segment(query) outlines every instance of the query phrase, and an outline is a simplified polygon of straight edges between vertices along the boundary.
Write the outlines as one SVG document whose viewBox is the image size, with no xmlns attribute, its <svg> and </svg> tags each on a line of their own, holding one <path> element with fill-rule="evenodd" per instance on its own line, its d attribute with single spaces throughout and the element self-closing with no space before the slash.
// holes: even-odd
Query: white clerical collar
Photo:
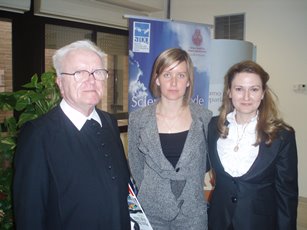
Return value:
<svg viewBox="0 0 307 230">
<path fill-rule="evenodd" d="M 82 130 L 81 129 L 87 120 L 93 119 L 96 121 L 102 126 L 102 124 L 99 116 L 95 108 L 92 113 L 88 116 L 85 116 L 81 113 L 75 109 L 70 106 L 63 98 L 60 104 L 60 105 L 60 106 L 63 111 L 65 114 L 71 121 L 76 127 L 78 130 Z"/>
</svg>

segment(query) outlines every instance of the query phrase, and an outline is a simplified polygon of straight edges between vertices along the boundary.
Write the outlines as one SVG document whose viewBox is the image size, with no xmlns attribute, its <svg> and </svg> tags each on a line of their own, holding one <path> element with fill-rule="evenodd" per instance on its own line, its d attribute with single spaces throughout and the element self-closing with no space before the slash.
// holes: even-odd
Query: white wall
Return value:
<svg viewBox="0 0 307 230">
<path fill-rule="evenodd" d="M 300 196 L 307 197 L 307 136 L 306 132 L 307 128 L 307 92 L 293 92 L 293 85 L 301 83 L 307 84 L 307 47 L 306 43 L 307 39 L 307 0 L 301 0 L 227 0 L 171 0 L 171 18 L 175 20 L 180 20 L 210 24 L 214 24 L 214 16 L 245 13 L 246 27 L 245 40 L 249 41 L 257 46 L 257 53 L 256 60 L 270 74 L 271 78 L 269 82 L 272 89 L 278 95 L 280 108 L 283 118 L 296 129 L 296 133 L 299 161 L 299 182 Z"/>
<path fill-rule="evenodd" d="M 130 15 L 135 15 L 145 17 L 165 17 L 167 12 L 167 1 L 161 0 L 145 0 L 147 1 L 139 0 L 88 0 L 34 0 L 34 14 L 38 16 L 42 16 L 67 20 L 98 25 L 124 29 L 128 29 L 128 20 L 123 16 Z M 28 0 L 13 0 L 14 1 L 30 1 Z M 0 0 L 0 10 L 1 8 L 1 1 L 5 1 Z M 5 0 L 7 2 L 12 0 Z"/>
</svg>

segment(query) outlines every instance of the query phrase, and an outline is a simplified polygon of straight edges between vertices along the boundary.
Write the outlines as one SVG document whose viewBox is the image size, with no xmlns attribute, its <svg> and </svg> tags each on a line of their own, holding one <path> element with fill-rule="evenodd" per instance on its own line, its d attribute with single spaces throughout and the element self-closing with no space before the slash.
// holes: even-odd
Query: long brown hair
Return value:
<svg viewBox="0 0 307 230">
<path fill-rule="evenodd" d="M 236 64 L 231 67 L 226 74 L 224 80 L 224 88 L 223 93 L 222 104 L 220 108 L 220 114 L 218 122 L 218 130 L 221 138 L 226 138 L 228 135 L 228 129 L 226 121 L 226 117 L 228 113 L 232 112 L 234 109 L 231 99 L 228 94 L 233 80 L 236 75 L 243 72 L 257 74 L 261 79 L 264 96 L 259 106 L 258 111 L 258 119 L 257 123 L 256 130 L 257 135 L 255 145 L 259 145 L 260 142 L 264 140 L 267 145 L 270 145 L 277 136 L 278 132 L 283 129 L 294 131 L 293 128 L 286 124 L 279 116 L 279 112 L 277 106 L 275 102 L 278 98 L 272 91 L 267 84 L 270 77 L 268 73 L 258 64 L 252 61 L 243 61 Z"/>
</svg>

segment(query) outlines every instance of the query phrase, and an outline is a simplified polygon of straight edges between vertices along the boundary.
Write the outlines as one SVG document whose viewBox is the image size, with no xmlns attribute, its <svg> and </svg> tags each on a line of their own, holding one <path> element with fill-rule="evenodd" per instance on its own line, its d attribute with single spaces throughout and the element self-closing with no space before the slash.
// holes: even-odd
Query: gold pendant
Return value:
<svg viewBox="0 0 307 230">
<path fill-rule="evenodd" d="M 233 150 L 236 152 L 239 150 L 239 147 L 240 146 L 236 145 Z"/>
</svg>

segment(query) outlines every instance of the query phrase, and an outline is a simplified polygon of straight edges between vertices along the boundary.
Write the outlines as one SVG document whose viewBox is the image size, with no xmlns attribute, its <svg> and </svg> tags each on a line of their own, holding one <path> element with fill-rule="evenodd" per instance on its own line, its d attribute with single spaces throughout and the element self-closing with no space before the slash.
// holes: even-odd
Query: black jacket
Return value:
<svg viewBox="0 0 307 230">
<path fill-rule="evenodd" d="M 104 116 L 111 116 L 103 111 L 97 111 L 104 127 L 97 126 L 97 131 L 85 126 L 79 131 L 58 106 L 41 118 L 29 122 L 23 127 L 19 137 L 15 159 L 14 192 L 14 210 L 17 229 L 28 230 L 69 230 L 87 229 L 96 230 L 104 229 L 121 230 L 130 230 L 130 221 L 127 202 L 129 173 L 127 164 L 115 119 L 111 119 L 109 123 Z"/>
<path fill-rule="evenodd" d="M 219 158 L 216 147 L 219 136 L 217 130 L 217 122 L 218 118 L 214 117 L 209 124 L 208 133 L 208 145 L 212 166 L 216 173 L 216 184 L 209 211 L 209 229 L 216 230 L 226 230 L 231 223 L 232 223 L 235 230 L 291 230 L 296 229 L 297 206 L 298 202 L 297 151 L 296 147 L 295 134 L 289 131 L 283 130 L 270 146 L 267 146 L 263 143 L 260 144 L 257 158 L 247 173 L 239 177 L 232 177 L 224 170 Z"/>
</svg>

